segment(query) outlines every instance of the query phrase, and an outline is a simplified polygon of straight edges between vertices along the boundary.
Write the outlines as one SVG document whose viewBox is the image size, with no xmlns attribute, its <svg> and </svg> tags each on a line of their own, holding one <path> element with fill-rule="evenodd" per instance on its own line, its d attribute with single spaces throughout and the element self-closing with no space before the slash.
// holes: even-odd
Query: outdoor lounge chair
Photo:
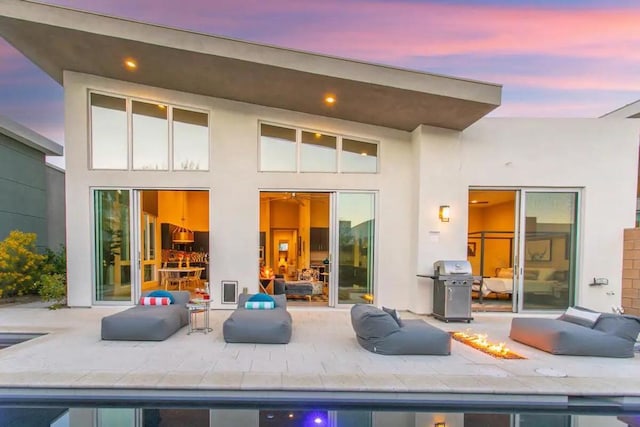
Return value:
<svg viewBox="0 0 640 427">
<path fill-rule="evenodd" d="M 186 306 L 190 298 L 190 293 L 186 291 L 168 291 L 174 298 L 174 303 L 166 306 L 147 306 L 139 304 L 127 310 L 102 318 L 101 335 L 103 340 L 163 341 L 188 324 L 188 310 Z M 146 296 L 151 292 L 144 292 L 142 297 Z"/>
<path fill-rule="evenodd" d="M 568 309 L 563 315 L 556 319 L 542 318 L 514 318 L 511 325 L 510 338 L 514 340 L 550 353 L 558 355 L 591 356 L 625 358 L 634 357 L 634 347 L 640 328 L 640 317 L 608 313 L 600 313 L 577 307 Z"/>
<path fill-rule="evenodd" d="M 285 344 L 289 342 L 292 334 L 292 319 L 290 314 L 286 308 L 286 295 L 272 295 L 275 302 L 275 308 L 266 310 L 246 309 L 245 304 L 252 295 L 250 294 L 240 294 L 238 300 L 238 307 L 223 324 L 223 332 L 224 340 L 229 343 L 250 343 L 273 344 Z"/>
<path fill-rule="evenodd" d="M 395 310 L 383 310 L 368 304 L 355 304 L 351 310 L 351 321 L 359 344 L 366 349 L 375 353 L 387 355 L 450 355 L 451 349 L 451 335 L 419 319 L 401 320 L 392 316 L 389 312 L 395 313 Z"/>
</svg>

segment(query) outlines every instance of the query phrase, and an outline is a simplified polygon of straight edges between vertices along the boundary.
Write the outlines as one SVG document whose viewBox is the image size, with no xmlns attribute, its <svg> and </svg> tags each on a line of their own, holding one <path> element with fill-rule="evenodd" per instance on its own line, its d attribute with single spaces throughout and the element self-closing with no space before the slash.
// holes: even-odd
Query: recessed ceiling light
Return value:
<svg viewBox="0 0 640 427">
<path fill-rule="evenodd" d="M 367 156 L 367 154 L 368 153 L 364 152 L 359 153 L 363 156 Z"/>
<path fill-rule="evenodd" d="M 320 133 L 315 133 L 315 137 L 318 138 L 322 137 L 322 134 Z"/>
<path fill-rule="evenodd" d="M 137 69 L 137 62 L 134 60 L 130 58 L 128 60 L 127 58 L 124 62 L 125 67 L 130 70 L 134 70 Z"/>
<path fill-rule="evenodd" d="M 332 105 L 336 103 L 336 97 L 333 95 L 326 95 L 325 98 L 325 103 Z"/>
</svg>

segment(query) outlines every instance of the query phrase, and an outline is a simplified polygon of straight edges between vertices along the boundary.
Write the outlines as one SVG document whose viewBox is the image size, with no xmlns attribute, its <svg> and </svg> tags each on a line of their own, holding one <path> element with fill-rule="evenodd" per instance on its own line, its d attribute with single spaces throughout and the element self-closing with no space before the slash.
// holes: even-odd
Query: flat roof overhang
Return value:
<svg viewBox="0 0 640 427">
<path fill-rule="evenodd" d="M 5 116 L 0 115 L 0 134 L 3 134 L 25 145 L 50 156 L 62 156 L 64 152 L 63 147 L 55 142 L 28 128 L 12 120 Z"/>
<path fill-rule="evenodd" d="M 456 130 L 463 130 L 499 106 L 501 99 L 501 85 L 455 78 L 332 57 L 180 30 L 28 1 L 4 0 L 0 4 L 0 35 L 59 83 L 63 84 L 63 71 L 67 70 L 163 88 L 346 120 L 410 131 L 422 124 Z M 139 66 L 134 72 L 123 67 L 125 58 L 133 58 Z M 333 94 L 338 101 L 330 107 L 324 103 L 326 94 Z"/>
</svg>

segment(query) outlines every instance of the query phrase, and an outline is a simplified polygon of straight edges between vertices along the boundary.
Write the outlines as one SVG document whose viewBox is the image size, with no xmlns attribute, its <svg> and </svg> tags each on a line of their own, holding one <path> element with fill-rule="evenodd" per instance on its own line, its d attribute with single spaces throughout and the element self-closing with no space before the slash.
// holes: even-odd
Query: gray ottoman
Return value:
<svg viewBox="0 0 640 427">
<path fill-rule="evenodd" d="M 103 340 L 161 341 L 167 338 L 188 324 L 188 312 L 186 305 L 190 298 L 190 293 L 186 291 L 170 291 L 176 302 L 167 306 L 147 306 L 137 305 L 126 310 L 103 318 L 101 328 L 101 336 Z"/>
<path fill-rule="evenodd" d="M 516 318 L 512 319 L 510 334 L 511 339 L 553 354 L 560 355 L 589 356 L 624 358 L 634 357 L 634 346 L 640 325 L 639 319 L 632 316 L 622 316 L 613 314 L 603 313 L 592 328 L 560 319 L 538 318 Z"/>
<path fill-rule="evenodd" d="M 285 344 L 289 342 L 292 334 L 292 319 L 290 314 L 286 308 L 287 300 L 284 294 L 272 296 L 275 301 L 275 308 L 268 310 L 254 310 L 245 308 L 245 304 L 252 294 L 240 294 L 237 308 L 223 324 L 223 332 L 224 340 L 229 343 Z"/>
<path fill-rule="evenodd" d="M 359 344 L 366 349 L 375 353 L 387 355 L 451 355 L 451 335 L 419 319 L 397 321 L 388 313 L 374 306 L 366 304 L 355 304 L 351 310 L 351 321 Z"/>
</svg>

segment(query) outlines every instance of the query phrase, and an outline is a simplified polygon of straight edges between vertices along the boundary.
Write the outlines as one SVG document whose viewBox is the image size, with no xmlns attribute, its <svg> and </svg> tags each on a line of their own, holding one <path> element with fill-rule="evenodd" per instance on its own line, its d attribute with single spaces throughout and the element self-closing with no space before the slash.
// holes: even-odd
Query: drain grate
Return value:
<svg viewBox="0 0 640 427">
<path fill-rule="evenodd" d="M 47 334 L 43 333 L 4 333 L 0 332 L 0 350 L 4 349 L 9 347 Z"/>
</svg>

